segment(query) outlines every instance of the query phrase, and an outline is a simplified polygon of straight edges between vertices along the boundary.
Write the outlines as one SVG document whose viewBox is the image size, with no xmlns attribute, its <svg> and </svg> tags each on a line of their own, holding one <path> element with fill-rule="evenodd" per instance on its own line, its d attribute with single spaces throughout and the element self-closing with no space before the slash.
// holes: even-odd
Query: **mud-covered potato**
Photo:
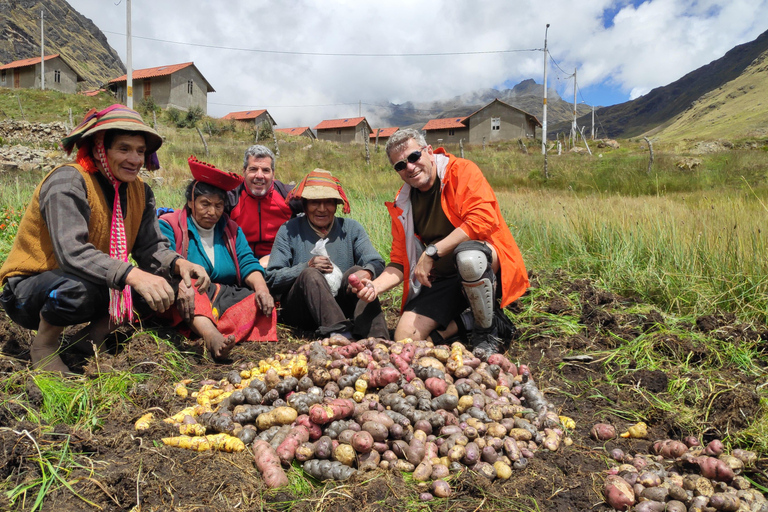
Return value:
<svg viewBox="0 0 768 512">
<path fill-rule="evenodd" d="M 590 436 L 594 439 L 599 441 L 603 441 L 613 439 L 616 437 L 616 430 L 614 426 L 609 424 L 599 423 L 594 425 L 590 431 Z"/>
<path fill-rule="evenodd" d="M 631 486 L 622 478 L 616 475 L 608 475 L 605 480 L 604 491 L 606 502 L 613 508 L 617 510 L 623 511 L 627 510 L 634 505 L 635 499 L 635 493 Z"/>
</svg>

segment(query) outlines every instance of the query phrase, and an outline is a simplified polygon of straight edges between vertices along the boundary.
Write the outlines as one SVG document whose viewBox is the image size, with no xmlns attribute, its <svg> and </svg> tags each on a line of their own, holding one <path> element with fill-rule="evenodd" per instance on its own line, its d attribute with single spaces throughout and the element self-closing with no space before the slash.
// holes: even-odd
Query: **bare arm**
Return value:
<svg viewBox="0 0 768 512">
<path fill-rule="evenodd" d="M 402 271 L 392 267 L 386 267 L 380 275 L 376 279 L 372 281 L 366 278 L 360 280 L 362 287 L 357 291 L 358 298 L 367 302 L 372 302 L 381 294 L 392 289 L 403 282 L 404 275 Z"/>
<path fill-rule="evenodd" d="M 449 257 L 460 243 L 470 240 L 469 235 L 460 228 L 456 228 L 447 236 L 434 244 L 437 249 L 437 253 L 439 257 Z M 431 287 L 431 283 L 429 280 L 430 273 L 434 265 L 435 261 L 424 253 L 422 253 L 414 269 L 414 275 L 419 282 L 424 286 Z"/>
<path fill-rule="evenodd" d="M 265 315 L 270 315 L 274 307 L 274 300 L 269 291 L 265 280 L 261 272 L 256 271 L 249 274 L 245 279 L 246 285 L 254 291 L 254 299 L 256 307 Z"/>
</svg>

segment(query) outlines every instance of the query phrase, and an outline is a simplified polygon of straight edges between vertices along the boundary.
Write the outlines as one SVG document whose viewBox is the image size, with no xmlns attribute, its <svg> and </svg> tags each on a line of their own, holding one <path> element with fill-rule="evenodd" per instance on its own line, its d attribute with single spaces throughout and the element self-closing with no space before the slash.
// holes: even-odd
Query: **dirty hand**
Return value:
<svg viewBox="0 0 768 512">
<path fill-rule="evenodd" d="M 328 257 L 324 256 L 315 256 L 308 261 L 307 266 L 318 269 L 321 273 L 331 273 L 333 270 L 333 265 L 331 261 Z"/>
<path fill-rule="evenodd" d="M 129 286 L 139 294 L 148 304 L 153 311 L 162 312 L 166 311 L 171 305 L 175 299 L 173 289 L 165 278 L 149 273 L 137 268 L 134 268 L 128 272 L 124 283 Z"/>
<path fill-rule="evenodd" d="M 179 257 L 175 263 L 175 273 L 180 276 L 185 284 L 190 288 L 192 285 L 192 278 L 198 279 L 195 285 L 199 292 L 205 292 L 210 284 L 210 278 L 205 270 L 201 265 L 192 263 Z"/>
<path fill-rule="evenodd" d="M 187 323 L 191 323 L 194 317 L 195 299 L 195 294 L 191 286 L 187 286 L 182 280 L 179 285 L 176 303 L 179 313 Z"/>
</svg>

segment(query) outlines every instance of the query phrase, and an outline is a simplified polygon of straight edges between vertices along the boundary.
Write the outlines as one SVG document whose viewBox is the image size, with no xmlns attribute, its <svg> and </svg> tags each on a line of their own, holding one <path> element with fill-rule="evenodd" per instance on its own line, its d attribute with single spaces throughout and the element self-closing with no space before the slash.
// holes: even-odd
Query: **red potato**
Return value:
<svg viewBox="0 0 768 512">
<path fill-rule="evenodd" d="M 724 482 L 728 482 L 732 481 L 735 475 L 732 469 L 724 462 L 713 457 L 702 456 L 691 461 L 699 465 L 702 475 L 708 479 Z"/>
<path fill-rule="evenodd" d="M 303 443 L 309 441 L 309 433 L 307 428 L 301 425 L 300 425 L 293 428 L 276 450 L 276 452 L 281 462 L 288 465 L 291 463 L 295 456 L 296 449 Z"/>
<path fill-rule="evenodd" d="M 287 476 L 281 467 L 280 460 L 276 452 L 267 442 L 260 440 L 255 440 L 252 446 L 255 462 L 257 467 L 261 473 L 267 487 L 274 488 L 285 486 L 289 483 Z"/>
<path fill-rule="evenodd" d="M 513 363 L 509 359 L 503 355 L 498 353 L 496 353 L 489 356 L 487 362 L 490 365 L 496 365 L 500 367 L 504 372 L 513 374 L 511 376 L 517 376 L 517 369 Z"/>
<path fill-rule="evenodd" d="M 298 416 L 294 424 L 303 426 L 307 428 L 309 435 L 309 440 L 314 441 L 318 440 L 322 435 L 322 430 L 320 426 L 314 423 L 310 419 L 307 414 Z"/>
<path fill-rule="evenodd" d="M 373 388 L 383 387 L 391 383 L 397 382 L 401 374 L 396 368 L 389 367 L 385 367 L 376 370 L 372 370 L 367 373 L 367 379 L 369 387 L 375 387 Z"/>
<path fill-rule="evenodd" d="M 370 433 L 366 431 L 359 431 L 353 435 L 351 440 L 351 444 L 357 453 L 361 453 L 363 454 L 371 452 L 373 447 L 374 439 Z"/>
<path fill-rule="evenodd" d="M 435 377 L 431 377 L 426 379 L 425 384 L 426 389 L 431 393 L 433 397 L 437 397 L 443 395 L 447 391 L 448 385 L 446 381 L 442 379 Z"/>
<path fill-rule="evenodd" d="M 399 355 L 395 354 L 391 354 L 390 359 L 395 366 L 406 379 L 406 381 L 410 382 L 416 378 L 415 372 L 405 360 Z"/>
<path fill-rule="evenodd" d="M 598 423 L 593 426 L 590 432 L 591 437 L 596 440 L 603 441 L 613 439 L 616 437 L 616 431 L 615 427 L 609 424 L 602 423 Z"/>
<path fill-rule="evenodd" d="M 715 439 L 708 443 L 704 451 L 705 455 L 717 456 L 723 453 L 724 447 L 720 440 Z"/>
<path fill-rule="evenodd" d="M 628 510 L 635 502 L 635 493 L 631 486 L 622 478 L 616 475 L 608 475 L 605 480 L 604 491 L 606 502 L 613 508 L 621 511 Z"/>
<path fill-rule="evenodd" d="M 309 417 L 312 422 L 319 425 L 324 425 L 333 421 L 347 418 L 353 415 L 356 403 L 352 400 L 348 399 L 334 399 L 329 402 L 322 404 L 315 404 L 310 407 L 309 413 Z"/>
<path fill-rule="evenodd" d="M 657 441 L 654 443 L 652 448 L 654 453 L 660 455 L 666 459 L 674 459 L 681 456 L 688 451 L 688 447 L 682 442 L 674 440 L 664 440 L 662 441 Z"/>
<path fill-rule="evenodd" d="M 399 356 L 407 363 L 410 364 L 414 357 L 416 350 L 416 346 L 412 343 L 408 343 L 403 346 L 403 349 Z"/>
<path fill-rule="evenodd" d="M 361 352 L 365 350 L 364 346 L 357 342 L 353 342 L 348 345 L 334 348 L 331 353 L 331 355 L 334 359 L 338 358 L 345 359 L 350 359 L 356 356 Z"/>
<path fill-rule="evenodd" d="M 381 461 L 381 455 L 376 451 L 374 450 L 370 452 L 362 454 L 358 456 L 358 469 L 361 471 L 374 470 L 378 468 Z"/>
</svg>

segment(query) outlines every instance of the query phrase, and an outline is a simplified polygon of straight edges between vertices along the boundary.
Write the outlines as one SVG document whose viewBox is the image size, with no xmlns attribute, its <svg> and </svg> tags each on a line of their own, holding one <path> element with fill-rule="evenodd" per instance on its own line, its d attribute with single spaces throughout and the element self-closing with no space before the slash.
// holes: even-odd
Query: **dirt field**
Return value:
<svg viewBox="0 0 768 512">
<path fill-rule="evenodd" d="M 112 369 L 149 375 L 129 393 L 131 400 L 112 410 L 101 427 L 91 432 L 62 424 L 43 434 L 38 425 L 19 420 L 26 409 L 42 408 L 42 395 L 31 381 L 21 382 L 18 370 L 27 366 L 30 333 L 10 324 L 4 314 L 0 325 L 0 370 L 4 384 L 0 389 L 0 464 L 5 491 L 40 473 L 33 437 L 39 445 L 61 442 L 68 435 L 70 449 L 84 467 L 69 474 L 70 489 L 60 485 L 46 496 L 43 510 L 71 511 L 166 510 L 202 511 L 247 510 L 342 511 L 441 510 L 466 511 L 509 509 L 512 502 L 521 510 L 582 511 L 610 511 L 601 494 L 608 451 L 617 446 L 628 452 L 646 452 L 652 440 L 695 434 L 707 440 L 728 435 L 732 438 L 764 414 L 755 388 L 765 380 L 745 374 L 734 366 L 714 388 L 696 374 L 687 375 L 691 386 L 700 386 L 699 400 L 687 405 L 705 410 L 698 422 L 699 430 L 693 432 L 676 410 L 664 410 L 655 399 L 671 402 L 669 382 L 681 377 L 675 364 L 660 364 L 658 369 L 636 368 L 633 360 L 619 359 L 617 348 L 642 336 L 654 352 L 667 360 L 710 361 L 714 344 L 698 343 L 677 334 L 682 325 L 671 326 L 661 313 L 593 286 L 591 282 L 557 275 L 533 280 L 551 293 L 525 297 L 511 306 L 513 313 L 527 320 L 520 323 L 520 337 L 508 353 L 513 360 L 528 364 L 540 388 L 561 414 L 576 420 L 572 445 L 553 453 L 540 449 L 525 470 L 514 472 L 510 480 L 491 482 L 468 471 L 454 476 L 451 483 L 454 493 L 451 499 L 419 504 L 417 497 L 420 490 L 408 476 L 392 471 L 366 473 L 340 484 L 314 485 L 302 495 L 266 490 L 249 451 L 236 454 L 195 452 L 163 446 L 158 439 L 175 432 L 161 421 L 139 436 L 132 425 L 145 410 L 153 409 L 160 417 L 178 411 L 186 403 L 173 393 L 173 382 L 165 369 L 167 352 L 175 349 L 141 333 L 97 361 L 68 357 L 65 361 L 89 378 Z M 199 346 L 174 336 L 174 343 L 185 352 L 195 378 L 220 378 L 237 364 L 262 359 L 276 351 L 288 351 L 299 343 L 243 344 L 233 349 L 231 365 L 212 365 L 201 357 Z M 768 329 L 742 325 L 727 315 L 713 314 L 688 323 L 687 329 L 707 338 L 735 344 L 761 344 L 768 336 Z M 597 422 L 613 423 L 620 430 L 633 423 L 632 418 L 644 418 L 651 432 L 647 440 L 620 439 L 604 443 L 591 440 L 588 430 Z M 766 461 L 762 456 L 757 468 L 747 474 L 754 482 L 767 487 Z M 0 494 L 0 511 L 10 507 L 6 493 Z M 18 501 L 14 509 L 29 510 L 33 497 L 23 507 Z M 572 355 L 590 355 L 592 360 L 573 360 Z M 764 359 L 753 363 L 764 369 Z"/>
</svg>

